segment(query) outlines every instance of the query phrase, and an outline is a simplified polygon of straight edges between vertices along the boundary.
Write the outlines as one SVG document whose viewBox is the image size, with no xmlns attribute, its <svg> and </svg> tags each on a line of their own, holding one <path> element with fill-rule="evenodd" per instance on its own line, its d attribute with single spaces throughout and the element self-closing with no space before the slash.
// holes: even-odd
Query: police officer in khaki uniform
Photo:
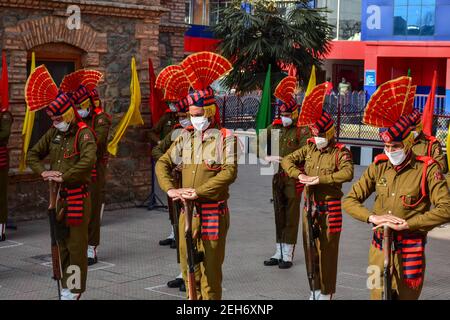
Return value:
<svg viewBox="0 0 450 320">
<path fill-rule="evenodd" d="M 416 155 L 412 149 L 414 137 L 411 131 L 413 121 L 410 116 L 402 113 L 405 88 L 409 88 L 411 81 L 410 77 L 400 77 L 380 86 L 367 105 L 364 116 L 364 123 L 380 128 L 380 135 L 385 145 L 385 152 L 377 157 L 360 178 L 353 186 L 343 203 L 345 211 L 358 220 L 375 225 L 374 234 L 369 253 L 369 266 L 376 267 L 378 271 L 374 273 L 375 280 L 371 289 L 371 299 L 381 299 L 384 290 L 383 277 L 384 256 L 383 251 L 383 233 L 381 227 L 387 226 L 393 230 L 393 249 L 390 254 L 393 267 L 392 274 L 392 295 L 394 299 L 409 300 L 419 298 L 423 284 L 425 269 L 425 248 L 427 232 L 439 225 L 450 221 L 450 197 L 447 185 L 440 166 L 432 157 Z M 375 202 L 371 211 L 362 204 L 374 192 L 376 192 Z"/>
<path fill-rule="evenodd" d="M 0 95 L 0 242 L 6 240 L 6 227 L 8 212 L 8 182 L 9 162 L 9 158 L 7 146 L 11 132 L 11 127 L 13 122 L 13 118 L 12 114 L 8 110 L 8 106 L 4 106 Z M 1 94 L 9 94 L 4 92 Z"/>
<path fill-rule="evenodd" d="M 260 136 L 259 151 L 259 156 L 269 162 L 275 163 L 278 167 L 278 172 L 274 174 L 272 185 L 274 204 L 276 235 L 276 250 L 274 255 L 269 259 L 264 261 L 264 265 L 269 266 L 277 265 L 281 269 L 286 269 L 291 267 L 294 254 L 294 250 L 297 240 L 299 221 L 301 196 L 304 185 L 300 183 L 298 179 L 289 177 L 279 164 L 283 158 L 306 144 L 306 140 L 310 135 L 306 127 L 298 128 L 294 122 L 298 119 L 292 119 L 292 113 L 297 110 L 298 106 L 293 94 L 297 84 L 296 77 L 288 76 L 281 81 L 275 90 L 274 94 L 277 99 L 277 117 L 270 126 L 266 128 L 268 134 Z M 267 150 L 270 155 L 266 154 L 265 150 L 268 145 L 267 141 L 272 141 L 271 150 Z"/>
<path fill-rule="evenodd" d="M 188 96 L 190 106 L 189 111 L 192 127 L 188 127 L 156 164 L 156 174 L 161 187 L 173 200 L 194 201 L 198 215 L 193 219 L 193 230 L 200 230 L 196 239 L 198 250 L 204 254 L 204 258 L 196 270 L 196 283 L 197 299 L 210 300 L 218 300 L 222 298 L 222 266 L 225 255 L 225 246 L 227 233 L 229 226 L 229 213 L 227 202 L 229 195 L 229 185 L 235 181 L 237 173 L 236 138 L 225 130 L 217 130 L 214 121 L 216 106 L 213 90 L 209 87 L 213 81 L 231 69 L 231 64 L 224 58 L 216 54 L 208 52 L 204 52 L 190 55 L 180 64 L 188 78 L 195 92 Z M 180 263 L 185 283 L 189 285 L 187 275 L 187 251 L 186 242 L 181 235 L 180 247 Z M 182 164 L 182 188 L 176 189 L 173 184 L 171 172 L 174 167 Z M 179 232 L 182 236 L 185 231 L 185 215 L 182 211 L 179 221 Z"/>
<path fill-rule="evenodd" d="M 78 116 L 82 121 L 90 127 L 95 134 L 97 145 L 97 160 L 92 172 L 91 183 L 89 187 L 91 195 L 91 213 L 88 231 L 89 235 L 87 255 L 88 255 L 88 265 L 92 265 L 98 262 L 97 252 L 100 241 L 101 216 L 104 208 L 105 190 L 106 174 L 108 159 L 108 155 L 107 146 L 109 133 L 112 123 L 111 116 L 104 111 L 96 88 L 103 77 L 102 73 L 96 70 L 82 69 L 65 76 L 61 84 L 61 89 L 66 92 L 71 92 L 76 108 Z"/>
<path fill-rule="evenodd" d="M 92 265 L 98 262 L 97 252 L 100 241 L 100 237 L 101 217 L 104 205 L 106 176 L 107 166 L 109 155 L 107 147 L 109 133 L 112 123 L 111 116 L 104 111 L 96 88 L 98 81 L 90 81 L 92 74 L 100 74 L 95 79 L 101 80 L 102 74 L 94 70 L 79 70 L 75 72 L 81 74 L 75 78 L 82 80 L 73 96 L 77 111 L 83 122 L 89 126 L 95 134 L 97 145 L 97 161 L 92 171 L 92 175 L 90 187 L 92 208 L 88 231 L 89 235 L 88 250 L 88 265 Z"/>
<path fill-rule="evenodd" d="M 160 72 L 157 78 L 155 87 L 164 91 L 164 98 L 172 110 L 176 110 L 177 122 L 169 133 L 164 138 L 160 143 L 152 148 L 152 158 L 156 161 L 160 159 L 178 137 L 184 129 L 192 125 L 190 121 L 188 113 L 189 105 L 187 97 L 188 96 L 190 84 L 180 65 L 173 65 L 165 68 Z M 177 240 L 179 243 L 179 239 L 175 239 L 175 230 L 173 228 L 178 225 L 178 221 L 173 220 L 179 213 L 171 217 L 172 223 L 172 231 L 170 236 L 166 239 L 159 242 L 164 245 L 167 240 L 171 240 L 171 248 L 177 249 Z M 185 293 L 186 289 L 185 284 L 181 273 L 173 280 L 168 281 L 167 286 L 171 288 L 178 288 Z M 169 206 L 172 199 L 168 196 L 169 208 L 177 210 L 176 205 Z M 176 168 L 177 176 L 172 178 L 179 180 L 181 175 L 178 168 Z"/>
<path fill-rule="evenodd" d="M 415 108 L 409 116 L 412 122 L 413 123 L 411 127 L 414 138 L 412 149 L 415 155 L 420 156 L 427 156 L 433 158 L 441 167 L 443 173 L 446 174 L 448 171 L 446 158 L 443 152 L 441 145 L 439 141 L 436 137 L 427 135 L 423 131 L 423 121 L 419 112 L 416 108 Z"/>
<path fill-rule="evenodd" d="M 350 152 L 344 145 L 336 142 L 334 123 L 329 114 L 322 110 L 328 83 L 325 83 L 315 87 L 311 93 L 305 98 L 299 117 L 298 126 L 309 125 L 313 138 L 308 139 L 308 143 L 282 160 L 282 166 L 289 176 L 298 179 L 307 186 L 305 191 L 306 204 L 315 208 L 313 214 L 314 223 L 319 232 L 315 240 L 315 246 L 313 256 L 317 257 L 314 271 L 315 287 L 310 283 L 312 289 L 310 299 L 327 300 L 331 299 L 336 290 L 336 283 L 339 241 L 342 228 L 342 214 L 341 210 L 342 184 L 353 180 L 353 165 Z M 310 258 L 307 245 L 309 237 L 307 217 L 307 208 L 305 208 L 303 216 L 303 240 L 307 267 Z M 304 162 L 304 174 L 301 170 L 300 165 Z"/>
<path fill-rule="evenodd" d="M 88 187 L 90 183 L 92 169 L 96 161 L 96 142 L 94 134 L 88 126 L 82 122 L 76 123 L 73 102 L 70 95 L 62 92 L 58 94 L 58 90 L 46 68 L 42 65 L 34 70 L 28 79 L 25 92 L 27 104 L 31 112 L 45 108 L 47 113 L 53 122 L 53 126 L 37 143 L 28 153 L 27 163 L 33 171 L 41 176 L 46 181 L 50 180 L 60 184 L 59 199 L 56 210 L 63 213 L 62 219 L 59 220 L 57 225 L 58 241 L 62 271 L 62 300 L 78 300 L 86 288 L 87 270 L 88 227 L 91 208 L 90 195 Z M 48 156 L 50 157 L 50 167 L 48 171 L 42 160 Z M 42 86 L 37 82 L 42 82 Z"/>
</svg>

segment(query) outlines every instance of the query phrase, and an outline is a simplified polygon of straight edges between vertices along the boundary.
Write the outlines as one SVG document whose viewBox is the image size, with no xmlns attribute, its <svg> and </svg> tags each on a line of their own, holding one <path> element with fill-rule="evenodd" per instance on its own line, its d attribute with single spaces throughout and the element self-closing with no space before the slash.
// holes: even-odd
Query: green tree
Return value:
<svg viewBox="0 0 450 320">
<path fill-rule="evenodd" d="M 241 8 L 241 1 L 235 0 L 232 5 L 222 11 L 222 19 L 212 30 L 217 38 L 222 40 L 218 46 L 218 52 L 232 61 L 234 68 L 223 81 L 223 85 L 229 88 L 233 88 L 242 93 L 260 89 L 263 87 L 268 65 L 272 64 L 272 89 L 284 76 L 280 67 L 280 63 L 296 66 L 298 77 L 306 82 L 309 77 L 312 65 L 320 66 L 325 55 L 329 53 L 332 27 L 327 21 L 325 9 L 317 9 L 309 8 L 306 0 L 297 1 L 294 9 L 285 15 L 272 1 L 262 0 L 254 0 L 252 12 L 247 12 Z"/>
</svg>

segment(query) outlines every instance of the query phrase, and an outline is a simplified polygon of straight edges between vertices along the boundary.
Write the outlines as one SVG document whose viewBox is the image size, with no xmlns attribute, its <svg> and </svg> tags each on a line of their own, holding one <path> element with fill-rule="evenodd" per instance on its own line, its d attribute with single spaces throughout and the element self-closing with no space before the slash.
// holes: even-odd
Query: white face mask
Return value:
<svg viewBox="0 0 450 320">
<path fill-rule="evenodd" d="M 184 128 L 185 128 L 191 125 L 191 122 L 189 118 L 183 118 L 179 120 L 180 125 Z"/>
<path fill-rule="evenodd" d="M 172 103 L 169 104 L 169 110 L 170 108 L 171 112 L 177 112 L 177 110 L 174 104 Z"/>
<path fill-rule="evenodd" d="M 81 118 L 85 118 L 89 116 L 90 112 L 90 109 L 88 108 L 86 109 L 79 109 L 77 110 L 79 115 Z"/>
<path fill-rule="evenodd" d="M 210 124 L 209 119 L 203 116 L 195 117 L 191 116 L 190 120 L 195 130 L 199 131 L 203 131 L 207 129 L 209 126 Z"/>
<path fill-rule="evenodd" d="M 69 128 L 70 125 L 71 124 L 64 121 L 61 122 L 57 124 L 54 124 L 54 127 L 58 130 L 62 132 L 67 132 Z"/>
<path fill-rule="evenodd" d="M 416 131 L 412 131 L 414 138 L 415 139 L 419 136 L 419 132 Z"/>
<path fill-rule="evenodd" d="M 290 126 L 291 125 L 293 121 L 292 118 L 288 117 L 281 116 L 281 119 L 284 127 Z"/>
<path fill-rule="evenodd" d="M 403 162 L 406 158 L 406 154 L 404 150 L 403 149 L 396 151 L 392 152 L 388 152 L 385 147 L 384 151 L 387 156 L 392 164 L 395 166 L 397 166 L 403 163 Z"/>
<path fill-rule="evenodd" d="M 321 137 L 314 137 L 315 143 L 317 147 L 319 150 L 325 148 L 328 144 L 328 139 Z"/>
</svg>

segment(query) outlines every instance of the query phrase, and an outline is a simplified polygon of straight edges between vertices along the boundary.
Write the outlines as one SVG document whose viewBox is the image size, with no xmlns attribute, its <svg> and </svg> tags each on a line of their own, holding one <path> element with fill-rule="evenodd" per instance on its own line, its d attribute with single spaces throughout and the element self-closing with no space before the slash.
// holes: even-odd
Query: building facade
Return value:
<svg viewBox="0 0 450 320">
<path fill-rule="evenodd" d="M 450 0 L 315 0 L 310 2 L 311 6 L 328 9 L 327 17 L 329 22 L 333 27 L 333 39 L 332 50 L 326 58 L 322 70 L 318 75 L 319 81 L 329 77 L 336 87 L 343 77 L 350 82 L 353 90 L 365 90 L 370 95 L 375 91 L 378 85 L 393 78 L 410 73 L 417 88 L 419 107 L 423 105 L 425 96 L 429 93 L 434 70 L 438 73 L 438 89 L 437 112 L 450 113 L 450 23 L 448 19 L 450 15 Z M 208 49 L 213 50 L 218 40 L 204 26 L 195 24 L 200 20 L 191 18 L 196 14 L 205 16 L 209 13 L 209 17 L 203 18 L 202 23 L 211 24 L 220 19 L 220 14 L 209 11 L 207 3 L 219 2 L 223 8 L 231 1 L 217 1 L 199 0 L 186 2 L 186 8 L 194 8 L 187 11 L 187 22 L 192 24 L 185 37 L 185 51 L 190 52 Z M 295 5 L 295 1 L 275 1 L 279 7 L 289 10 L 289 6 Z M 197 6 L 191 6 L 193 1 Z"/>
<path fill-rule="evenodd" d="M 107 208 L 134 206 L 143 202 L 151 191 L 151 173 L 150 146 L 147 133 L 151 123 L 148 104 L 149 84 L 149 58 L 157 70 L 171 62 L 178 62 L 184 58 L 185 8 L 183 1 L 171 0 L 149 0 L 97 1 L 75 0 L 70 2 L 51 0 L 32 0 L 28 1 L 2 0 L 0 4 L 0 49 L 5 51 L 8 60 L 10 109 L 15 119 L 9 145 L 10 151 L 10 183 L 9 196 L 10 212 L 12 216 L 19 215 L 23 218 L 31 218 L 45 213 L 45 209 L 48 205 L 48 192 L 40 177 L 35 176 L 29 169 L 24 173 L 19 173 L 17 169 L 22 145 L 21 132 L 25 111 L 24 88 L 29 70 L 31 53 L 35 52 L 37 64 L 45 63 L 58 86 L 65 74 L 80 68 L 94 68 L 104 73 L 104 79 L 100 87 L 100 94 L 107 112 L 113 115 L 113 128 L 129 106 L 130 89 L 131 57 L 136 57 L 143 100 L 141 106 L 141 112 L 145 121 L 145 126 L 129 130 L 120 143 L 118 156 L 110 159 L 107 181 Z M 51 124 L 44 114 L 37 113 L 31 144 L 35 143 Z M 79 15 L 79 25 L 75 28 L 69 28 L 67 22 L 77 11 Z"/>
</svg>

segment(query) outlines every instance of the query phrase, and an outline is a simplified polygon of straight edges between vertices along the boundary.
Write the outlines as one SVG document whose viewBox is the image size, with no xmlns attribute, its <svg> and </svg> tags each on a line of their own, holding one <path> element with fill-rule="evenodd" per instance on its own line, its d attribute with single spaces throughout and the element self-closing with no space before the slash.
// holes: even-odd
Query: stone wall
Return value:
<svg viewBox="0 0 450 320">
<path fill-rule="evenodd" d="M 120 2 L 120 11 L 114 17 L 103 14 L 93 14 L 95 8 L 91 6 L 85 15 L 82 8 L 81 30 L 68 30 L 65 26 L 65 12 L 60 10 L 48 10 L 27 8 L 5 7 L 3 0 L 0 6 L 0 47 L 7 55 L 9 70 L 11 110 L 15 118 L 9 147 L 11 160 L 9 197 L 10 215 L 22 219 L 30 219 L 46 213 L 47 199 L 47 189 L 44 183 L 29 170 L 21 175 L 17 169 L 22 141 L 20 136 L 25 108 L 23 92 L 27 76 L 26 71 L 27 58 L 32 49 L 48 44 L 61 43 L 75 48 L 81 52 L 81 67 L 94 68 L 105 73 L 104 81 L 99 88 L 106 109 L 113 117 L 113 126 L 117 125 L 129 105 L 130 66 L 131 58 L 135 56 L 140 80 L 142 96 L 141 112 L 146 124 L 142 127 L 129 129 L 120 144 L 118 156 L 110 159 L 107 181 L 107 192 L 106 209 L 134 206 L 142 203 L 151 191 L 151 171 L 150 146 L 147 136 L 150 125 L 150 115 L 148 105 L 148 59 L 152 58 L 155 68 L 160 69 L 160 59 L 170 55 L 177 61 L 182 59 L 183 53 L 179 46 L 183 42 L 184 24 L 174 23 L 170 32 L 169 47 L 173 42 L 178 46 L 170 52 L 160 52 L 160 29 L 164 27 L 160 23 L 160 16 L 168 11 L 169 7 L 180 1 L 166 1 L 160 6 L 160 0 L 129 0 Z M 133 5 L 148 6 L 140 11 Z M 111 1 L 118 7 L 118 1 Z M 135 14 L 133 10 L 138 10 L 139 15 Z M 171 23 L 169 18 L 166 25 Z M 178 38 L 178 43 L 173 39 Z"/>
</svg>

